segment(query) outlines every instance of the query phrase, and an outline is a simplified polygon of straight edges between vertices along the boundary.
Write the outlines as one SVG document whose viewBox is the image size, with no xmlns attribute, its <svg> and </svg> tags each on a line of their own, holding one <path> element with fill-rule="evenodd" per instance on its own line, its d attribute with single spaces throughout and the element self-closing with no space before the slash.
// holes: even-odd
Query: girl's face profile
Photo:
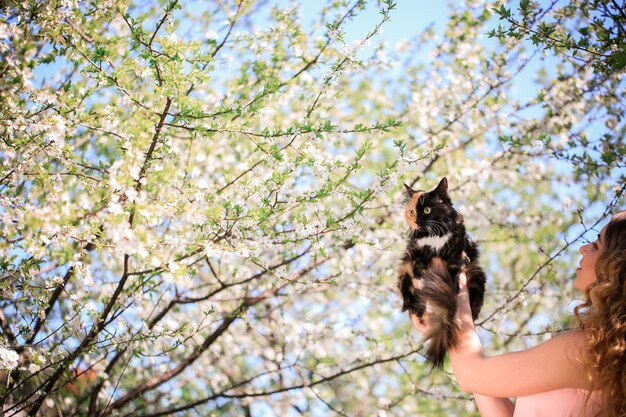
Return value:
<svg viewBox="0 0 626 417">
<path fill-rule="evenodd" d="M 580 266 L 576 271 L 576 278 L 574 281 L 574 288 L 575 288 L 582 292 L 592 283 L 596 281 L 595 265 L 604 245 L 604 238 L 606 230 L 606 225 L 601 231 L 596 240 L 580 247 L 579 251 L 583 255 L 580 262 Z"/>
</svg>

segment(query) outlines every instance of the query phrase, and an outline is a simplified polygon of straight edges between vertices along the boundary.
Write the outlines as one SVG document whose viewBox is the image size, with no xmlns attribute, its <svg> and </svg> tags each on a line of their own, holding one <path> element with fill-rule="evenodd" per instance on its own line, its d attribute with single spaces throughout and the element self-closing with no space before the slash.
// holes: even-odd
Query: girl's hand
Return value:
<svg viewBox="0 0 626 417">
<path fill-rule="evenodd" d="M 421 319 L 416 315 L 410 313 L 410 317 L 412 321 L 414 326 L 419 332 L 424 334 L 428 334 L 428 326 L 426 320 L 427 320 L 427 316 L 425 313 Z"/>
<path fill-rule="evenodd" d="M 462 327 L 467 325 L 469 323 L 473 328 L 473 321 L 471 309 L 469 299 L 469 292 L 467 288 L 467 277 L 465 271 L 462 271 L 459 276 L 459 286 L 460 290 L 457 296 L 457 313 L 456 317 L 458 321 L 459 320 Z"/>
<path fill-rule="evenodd" d="M 473 323 L 470 305 L 469 302 L 469 293 L 467 287 L 467 277 L 465 271 L 462 271 L 459 276 L 459 286 L 460 290 L 457 296 L 457 314 L 456 318 L 464 324 L 467 319 L 471 323 Z M 411 313 L 410 317 L 414 326 L 420 333 L 429 334 L 428 314 L 424 314 L 421 319 L 417 316 Z"/>
</svg>

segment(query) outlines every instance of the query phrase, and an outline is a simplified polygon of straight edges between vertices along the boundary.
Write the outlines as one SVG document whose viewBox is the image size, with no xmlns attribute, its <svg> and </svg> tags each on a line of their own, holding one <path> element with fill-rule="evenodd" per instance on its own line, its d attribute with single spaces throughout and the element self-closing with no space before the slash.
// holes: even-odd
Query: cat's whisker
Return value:
<svg viewBox="0 0 626 417">
<path fill-rule="evenodd" d="M 442 236 L 448 233 L 449 229 L 445 223 L 434 220 L 429 220 L 427 223 L 429 224 L 430 228 L 434 233 L 435 235 Z"/>
<path fill-rule="evenodd" d="M 442 233 L 442 234 L 446 234 L 450 232 L 449 228 L 447 224 L 443 222 L 438 222 L 439 225 L 441 229 Z"/>
</svg>

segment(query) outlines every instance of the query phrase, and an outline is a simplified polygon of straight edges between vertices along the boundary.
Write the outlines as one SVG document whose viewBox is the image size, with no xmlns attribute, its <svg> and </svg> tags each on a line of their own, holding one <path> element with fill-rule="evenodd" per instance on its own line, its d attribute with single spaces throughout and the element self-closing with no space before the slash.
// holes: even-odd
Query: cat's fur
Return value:
<svg viewBox="0 0 626 417">
<path fill-rule="evenodd" d="M 458 325 L 455 321 L 457 306 L 456 296 L 459 291 L 458 274 L 465 268 L 473 320 L 477 318 L 483 303 L 486 277 L 484 272 L 478 264 L 478 247 L 467 235 L 462 216 L 454 209 L 448 193 L 448 180 L 444 177 L 436 188 L 429 192 L 415 191 L 405 184 L 408 200 L 405 212 L 405 218 L 410 228 L 408 242 L 399 270 L 398 284 L 403 300 L 403 311 L 407 310 L 421 318 L 428 312 L 429 334 L 425 335 L 428 343 L 425 355 L 434 368 L 438 369 L 442 368 L 446 352 L 456 345 Z"/>
</svg>

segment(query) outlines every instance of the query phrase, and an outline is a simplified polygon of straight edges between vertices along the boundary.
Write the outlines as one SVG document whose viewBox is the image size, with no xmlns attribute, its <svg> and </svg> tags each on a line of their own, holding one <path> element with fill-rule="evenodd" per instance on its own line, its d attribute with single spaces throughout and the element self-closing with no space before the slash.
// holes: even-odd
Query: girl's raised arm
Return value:
<svg viewBox="0 0 626 417">
<path fill-rule="evenodd" d="M 460 274 L 460 292 L 458 296 L 458 318 L 461 322 L 461 329 L 459 333 L 459 342 L 456 348 L 449 352 L 452 367 L 461 388 L 465 391 L 493 397 L 519 397 L 564 388 L 579 388 L 590 389 L 590 383 L 584 368 L 582 353 L 586 342 L 585 337 L 580 331 L 567 332 L 537 346 L 526 350 L 489 357 L 485 356 L 472 320 L 465 274 Z M 419 331 L 424 331 L 424 327 L 416 316 L 411 318 Z"/>
</svg>

